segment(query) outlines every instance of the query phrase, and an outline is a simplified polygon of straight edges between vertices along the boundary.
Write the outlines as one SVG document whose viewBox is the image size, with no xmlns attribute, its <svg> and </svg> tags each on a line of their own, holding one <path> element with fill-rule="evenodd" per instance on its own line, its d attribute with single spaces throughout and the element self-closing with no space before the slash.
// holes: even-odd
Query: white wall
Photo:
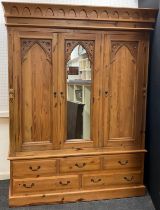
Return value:
<svg viewBox="0 0 160 210">
<path fill-rule="evenodd" d="M 8 138 L 9 140 L 9 131 L 8 126 L 9 128 L 8 123 L 9 125 L 8 120 L 9 122 L 8 118 L 0 118 L 0 180 L 9 178 L 9 161 L 7 161 L 8 151 L 9 143 Z"/>
<path fill-rule="evenodd" d="M 9 132 L 8 117 L 8 81 L 7 62 L 8 64 L 7 57 L 7 36 L 6 29 L 4 24 L 4 20 L 3 13 L 2 5 L 0 3 L 0 180 L 3 179 L 7 179 L 9 175 L 9 161 L 7 161 L 8 149 L 9 141 L 9 137 L 8 130 Z M 42 0 L 44 1 L 36 0 L 17 0 L 17 2 L 36 2 L 45 3 L 66 4 L 93 5 L 108 6 L 129 7 L 138 7 L 138 0 Z M 8 0 L 9 2 L 13 1 L 14 3 L 14 0 Z"/>
</svg>

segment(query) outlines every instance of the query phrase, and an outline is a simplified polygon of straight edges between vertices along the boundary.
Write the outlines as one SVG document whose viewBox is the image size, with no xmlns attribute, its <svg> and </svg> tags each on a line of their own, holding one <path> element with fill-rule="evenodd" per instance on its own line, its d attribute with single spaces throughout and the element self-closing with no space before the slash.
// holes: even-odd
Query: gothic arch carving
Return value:
<svg viewBox="0 0 160 210">
<path fill-rule="evenodd" d="M 43 49 L 47 56 L 50 62 L 51 62 L 51 40 L 43 40 L 39 39 L 41 40 L 33 39 L 22 39 L 21 42 L 21 58 L 22 62 L 23 62 L 25 54 L 26 54 L 31 47 L 35 44 L 41 45 L 39 46 Z"/>
<path fill-rule="evenodd" d="M 28 7 L 24 7 L 23 12 L 22 10 L 22 15 L 27 16 L 31 16 L 31 12 L 29 8 Z"/>
<path fill-rule="evenodd" d="M 78 45 L 80 45 L 85 49 L 89 59 L 91 63 L 92 64 L 93 64 L 94 56 L 95 45 L 94 41 L 88 40 L 90 41 L 86 40 L 66 40 L 65 43 L 65 62 L 67 63 L 69 59 L 70 55 L 74 48 Z"/>
<path fill-rule="evenodd" d="M 121 48 L 124 46 L 127 47 L 134 59 L 135 61 L 137 58 L 138 46 L 138 42 L 136 41 L 112 41 L 111 47 L 112 51 L 111 55 L 112 61 L 113 61 L 117 53 L 120 49 Z"/>
<path fill-rule="evenodd" d="M 10 13 L 15 15 L 19 15 L 19 11 L 17 7 L 15 6 L 14 5 L 11 9 Z"/>
</svg>

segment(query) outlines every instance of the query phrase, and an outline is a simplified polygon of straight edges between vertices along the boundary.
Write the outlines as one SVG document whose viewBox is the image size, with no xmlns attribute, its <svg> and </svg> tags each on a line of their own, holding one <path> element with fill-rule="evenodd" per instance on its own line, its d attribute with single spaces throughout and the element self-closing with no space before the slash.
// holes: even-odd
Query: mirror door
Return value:
<svg viewBox="0 0 160 210">
<path fill-rule="evenodd" d="M 93 147 L 98 141 L 98 137 L 96 137 L 98 130 L 98 126 L 99 118 L 98 111 L 99 107 L 98 102 L 99 98 L 98 97 L 100 87 L 99 86 L 100 72 L 95 72 L 95 68 L 96 69 L 101 67 L 97 65 L 95 54 L 99 51 L 97 38 L 95 35 L 81 34 L 76 35 L 68 34 L 64 34 L 60 37 L 59 56 L 59 67 L 61 74 L 59 78 L 60 97 L 60 101 L 61 125 L 61 130 L 64 130 L 61 134 L 61 143 L 65 147 Z"/>
<path fill-rule="evenodd" d="M 91 110 L 91 101 L 92 87 L 93 61 L 89 59 L 88 53 L 85 48 L 86 47 L 83 47 L 81 42 L 77 43 L 74 44 L 76 45 L 71 52 L 68 58 L 65 66 L 66 68 L 66 80 L 67 102 L 67 141 L 78 140 L 83 140 L 81 139 L 89 140 L 91 139 L 90 130 L 91 114 L 90 116 Z M 92 42 L 90 47 L 94 48 L 94 42 Z M 66 46 L 71 44 L 68 40 Z"/>
</svg>

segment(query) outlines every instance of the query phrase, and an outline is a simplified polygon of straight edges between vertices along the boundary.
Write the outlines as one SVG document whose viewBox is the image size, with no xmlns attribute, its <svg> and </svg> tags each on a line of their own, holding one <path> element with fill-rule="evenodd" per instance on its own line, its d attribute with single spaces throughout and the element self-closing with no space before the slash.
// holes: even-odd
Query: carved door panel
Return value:
<svg viewBox="0 0 160 210">
<path fill-rule="evenodd" d="M 100 84 L 101 74 L 100 70 L 101 66 L 101 62 L 100 58 L 101 54 L 100 50 L 101 36 L 94 34 L 80 34 L 72 33 L 68 33 L 60 35 L 59 40 L 59 60 L 58 62 L 60 75 L 59 76 L 58 88 L 60 93 L 60 119 L 59 126 L 60 124 L 59 141 L 60 147 L 65 148 L 95 147 L 98 146 L 99 136 L 99 125 L 100 97 Z"/>
<path fill-rule="evenodd" d="M 144 56 L 146 55 L 145 48 L 145 40 L 143 43 L 143 38 L 139 33 L 131 35 L 125 33 L 122 35 L 105 35 L 104 48 L 105 53 L 104 56 L 104 98 L 103 102 L 104 120 L 103 119 L 104 127 L 104 142 L 105 146 L 114 146 L 118 147 L 129 146 L 136 146 L 142 144 L 142 130 L 143 104 L 144 96 L 146 88 L 146 84 L 144 76 Z"/>
<path fill-rule="evenodd" d="M 55 148 L 56 139 L 57 133 L 57 127 L 56 129 L 57 121 L 57 94 L 56 96 L 57 88 L 57 84 L 56 61 L 54 55 L 56 50 L 55 46 L 57 41 L 57 37 L 56 34 L 49 34 L 45 33 L 45 35 L 40 33 L 21 32 L 14 34 L 14 58 L 15 62 L 13 66 L 13 69 L 15 81 L 15 112 L 18 114 L 15 116 L 16 130 L 16 134 L 15 139 L 18 151 L 29 150 L 40 150 L 51 149 Z"/>
</svg>

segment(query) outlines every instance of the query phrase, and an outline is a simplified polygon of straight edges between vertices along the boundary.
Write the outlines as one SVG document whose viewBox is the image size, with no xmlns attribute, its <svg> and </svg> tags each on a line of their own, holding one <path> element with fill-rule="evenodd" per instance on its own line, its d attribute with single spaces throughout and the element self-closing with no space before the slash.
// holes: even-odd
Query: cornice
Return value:
<svg viewBox="0 0 160 210">
<path fill-rule="evenodd" d="M 114 27 L 119 27 L 118 23 L 122 23 L 126 25 L 126 22 L 131 23 L 135 23 L 139 24 L 144 23 L 144 28 L 148 28 L 153 29 L 157 13 L 157 9 L 142 9 L 132 8 L 100 7 L 72 5 L 60 5 L 50 4 L 26 3 L 6 2 L 2 2 L 5 12 L 6 24 L 9 25 L 18 25 L 18 24 L 22 25 L 19 19 L 25 20 L 25 24 L 30 24 L 31 19 L 37 20 L 37 23 L 39 23 L 39 19 L 44 20 L 48 19 L 49 21 L 53 20 L 60 21 L 64 20 L 85 21 L 94 21 L 98 23 L 103 23 L 107 23 L 114 22 Z M 137 25 L 134 26 L 137 28 Z"/>
</svg>

